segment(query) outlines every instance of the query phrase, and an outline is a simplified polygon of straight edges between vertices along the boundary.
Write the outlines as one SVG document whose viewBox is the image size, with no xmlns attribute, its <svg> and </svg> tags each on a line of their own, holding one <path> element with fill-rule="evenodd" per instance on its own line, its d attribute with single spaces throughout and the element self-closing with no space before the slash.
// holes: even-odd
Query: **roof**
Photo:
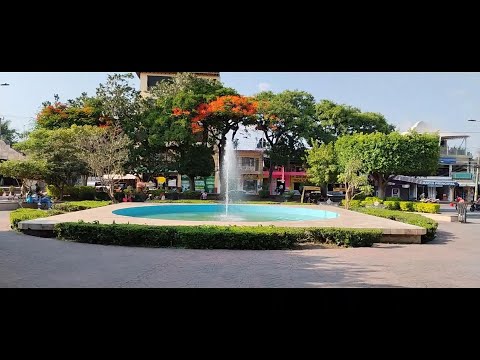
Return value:
<svg viewBox="0 0 480 360">
<path fill-rule="evenodd" d="M 220 76 L 220 72 L 190 72 L 194 74 L 195 74 L 211 76 Z M 172 76 L 173 76 L 179 72 L 167 72 L 157 71 L 149 72 L 150 73 L 163 73 L 172 74 Z M 137 75 L 140 79 L 140 76 L 141 72 L 136 72 Z"/>
</svg>

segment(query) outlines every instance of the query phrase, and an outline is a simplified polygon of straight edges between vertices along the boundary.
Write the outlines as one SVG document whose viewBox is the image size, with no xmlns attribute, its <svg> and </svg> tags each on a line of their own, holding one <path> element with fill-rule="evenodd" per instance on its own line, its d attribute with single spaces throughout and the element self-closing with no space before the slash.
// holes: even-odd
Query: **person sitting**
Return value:
<svg viewBox="0 0 480 360">
<path fill-rule="evenodd" d="M 208 195 L 204 190 L 201 194 L 201 200 L 207 200 Z"/>
</svg>

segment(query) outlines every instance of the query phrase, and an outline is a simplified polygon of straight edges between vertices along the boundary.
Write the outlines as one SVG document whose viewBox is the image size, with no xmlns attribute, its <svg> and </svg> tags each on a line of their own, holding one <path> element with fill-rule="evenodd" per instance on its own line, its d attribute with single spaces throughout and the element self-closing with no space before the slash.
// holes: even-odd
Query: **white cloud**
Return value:
<svg viewBox="0 0 480 360">
<path fill-rule="evenodd" d="M 268 83 L 263 82 L 258 84 L 258 87 L 260 91 L 266 91 L 270 89 L 271 87 L 272 86 Z"/>
</svg>

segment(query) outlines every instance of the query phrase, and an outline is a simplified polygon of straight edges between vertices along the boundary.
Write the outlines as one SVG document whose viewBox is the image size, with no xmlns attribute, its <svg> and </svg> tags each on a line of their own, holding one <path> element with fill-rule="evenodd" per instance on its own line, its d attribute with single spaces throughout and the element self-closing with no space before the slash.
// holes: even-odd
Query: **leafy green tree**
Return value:
<svg viewBox="0 0 480 360">
<path fill-rule="evenodd" d="M 46 170 L 44 174 L 45 181 L 58 187 L 60 192 L 60 199 L 63 199 L 64 188 L 75 184 L 80 176 L 89 174 L 85 164 L 78 156 L 78 152 L 74 145 L 77 137 L 80 131 L 88 131 L 85 129 L 95 129 L 92 127 L 79 127 L 74 125 L 70 128 L 61 128 L 53 130 L 42 128 L 38 128 L 31 132 L 27 140 L 18 143 L 13 147 L 23 152 L 33 159 L 39 161 L 41 160 L 46 162 Z"/>
<path fill-rule="evenodd" d="M 207 147 L 204 145 L 193 145 L 181 151 L 178 158 L 177 167 L 178 172 L 189 177 L 190 190 L 195 191 L 195 177 L 200 176 L 210 176 L 214 172 L 215 168 L 212 149 Z"/>
<path fill-rule="evenodd" d="M 404 135 L 397 132 L 387 134 L 380 133 L 364 134 L 358 134 L 343 136 L 338 139 L 335 144 L 335 149 L 340 167 L 344 168 L 347 163 L 352 159 L 358 159 L 362 161 L 363 170 L 371 176 L 378 188 L 380 198 L 384 198 L 386 186 L 389 180 L 395 175 L 418 176 L 426 176 L 435 174 L 438 166 L 440 149 L 439 146 L 439 137 L 435 134 L 419 134 L 414 132 Z"/>
<path fill-rule="evenodd" d="M 361 160 L 351 158 L 344 164 L 340 174 L 338 176 L 338 182 L 344 183 L 346 191 L 345 198 L 345 207 L 348 211 L 350 205 L 350 201 L 356 196 L 362 194 L 369 195 L 373 192 L 373 187 L 369 183 L 368 174 L 362 172 L 364 167 Z"/>
<path fill-rule="evenodd" d="M 43 160 L 26 159 L 22 160 L 8 160 L 0 163 L 0 174 L 5 177 L 9 177 L 14 178 L 19 186 L 22 185 L 22 194 L 26 193 L 27 180 L 40 180 L 45 179 L 45 175 L 48 171 L 46 161 Z"/>
<path fill-rule="evenodd" d="M 395 126 L 387 123 L 386 119 L 382 114 L 371 112 L 363 112 L 359 109 L 352 106 L 337 104 L 329 100 L 321 100 L 316 106 L 316 115 L 318 120 L 318 124 L 325 136 L 324 137 L 325 142 L 336 141 L 334 140 L 343 135 L 350 135 L 356 133 L 370 133 L 379 132 L 387 134 L 395 130 Z"/>
<path fill-rule="evenodd" d="M 103 117 L 116 124 L 120 124 L 124 132 L 136 126 L 138 118 L 137 116 L 140 108 L 140 92 L 132 86 L 131 81 L 134 77 L 132 73 L 124 74 L 109 74 L 105 83 L 100 84 L 96 90 L 96 101 L 100 102 Z"/>
<path fill-rule="evenodd" d="M 324 188 L 329 184 L 336 182 L 338 174 L 338 168 L 335 147 L 333 142 L 326 144 L 320 144 L 314 141 L 312 149 L 307 150 L 307 157 L 306 157 L 308 166 L 307 173 L 310 180 L 313 183 Z"/>
<path fill-rule="evenodd" d="M 20 135 L 15 129 L 11 127 L 11 121 L 9 120 L 2 120 L 0 124 L 0 139 L 5 141 L 8 144 L 13 144 L 17 142 Z"/>
<path fill-rule="evenodd" d="M 291 158 L 298 157 L 298 154 L 304 152 L 306 145 L 305 137 L 310 133 L 315 120 L 315 103 L 312 95 L 302 91 L 290 91 L 289 90 L 276 94 L 270 91 L 260 93 L 255 97 L 258 102 L 257 115 L 257 129 L 263 131 L 267 144 L 268 153 L 270 154 L 269 181 L 269 185 L 271 188 L 273 170 L 275 165 L 286 165 L 285 160 Z"/>
</svg>

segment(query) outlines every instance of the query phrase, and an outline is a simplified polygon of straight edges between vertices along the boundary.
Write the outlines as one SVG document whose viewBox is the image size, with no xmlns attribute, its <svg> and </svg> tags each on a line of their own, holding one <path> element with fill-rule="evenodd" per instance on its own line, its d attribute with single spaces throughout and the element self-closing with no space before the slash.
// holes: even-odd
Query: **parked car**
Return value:
<svg viewBox="0 0 480 360">
<path fill-rule="evenodd" d="M 327 193 L 327 197 L 333 202 L 339 202 L 345 198 L 345 194 L 343 192 L 337 191 L 328 191 Z"/>
</svg>

